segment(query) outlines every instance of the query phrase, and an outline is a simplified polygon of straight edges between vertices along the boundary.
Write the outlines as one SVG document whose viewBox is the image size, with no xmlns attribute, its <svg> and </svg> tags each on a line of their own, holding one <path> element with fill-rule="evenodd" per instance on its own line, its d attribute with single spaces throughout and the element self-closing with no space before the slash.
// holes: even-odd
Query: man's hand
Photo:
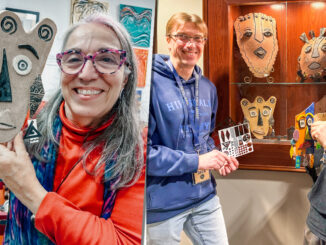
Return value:
<svg viewBox="0 0 326 245">
<path fill-rule="evenodd" d="M 213 150 L 213 151 L 200 155 L 199 156 L 199 161 L 198 170 L 208 170 L 212 169 L 218 171 L 219 171 L 220 175 L 225 176 L 234 171 L 238 168 L 239 164 L 237 160 L 233 157 L 230 157 L 224 153 L 217 150 Z"/>
<path fill-rule="evenodd" d="M 311 134 L 312 138 L 316 140 L 321 144 L 324 149 L 326 148 L 326 121 L 317 121 L 311 125 Z"/>
</svg>

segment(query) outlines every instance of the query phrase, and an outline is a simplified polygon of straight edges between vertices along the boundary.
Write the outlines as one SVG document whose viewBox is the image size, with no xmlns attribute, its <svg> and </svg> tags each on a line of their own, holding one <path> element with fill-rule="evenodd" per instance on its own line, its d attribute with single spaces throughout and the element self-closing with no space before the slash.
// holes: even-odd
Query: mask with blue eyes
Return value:
<svg viewBox="0 0 326 245">
<path fill-rule="evenodd" d="M 56 26 L 54 22 L 49 19 L 45 19 L 40 22 L 30 31 L 26 33 L 18 16 L 12 12 L 8 11 L 1 11 L 0 14 L 0 102 L 0 143 L 7 142 L 11 140 L 21 129 L 26 118 L 30 102 L 30 88 L 34 81 L 42 72 L 54 39 L 56 32 Z"/>
<path fill-rule="evenodd" d="M 247 65 L 254 76 L 258 78 L 268 78 L 273 70 L 273 66 L 278 52 L 278 43 L 276 29 L 276 23 L 275 19 L 262 13 L 250 13 L 243 16 L 239 16 L 234 23 L 234 27 L 236 35 L 237 43 L 240 50 L 241 55 Z"/>
<path fill-rule="evenodd" d="M 307 79 L 318 82 L 326 81 L 326 28 L 320 28 L 320 36 L 316 37 L 313 31 L 308 32 L 311 38 L 310 41 L 305 33 L 301 34 L 300 39 L 305 43 L 301 50 L 300 56 L 298 57 L 299 67 L 300 68 L 298 74 L 300 77 L 302 82 Z"/>
</svg>

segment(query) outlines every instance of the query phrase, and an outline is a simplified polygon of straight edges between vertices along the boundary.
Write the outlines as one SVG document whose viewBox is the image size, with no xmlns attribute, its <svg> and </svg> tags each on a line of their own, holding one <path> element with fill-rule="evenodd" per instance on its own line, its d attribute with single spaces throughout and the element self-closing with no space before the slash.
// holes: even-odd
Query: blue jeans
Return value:
<svg viewBox="0 0 326 245">
<path fill-rule="evenodd" d="M 216 195 L 215 197 L 197 207 L 188 210 L 174 217 L 164 221 L 150 224 L 147 224 L 147 245 L 162 245 L 164 244 L 169 245 L 180 244 L 180 238 L 182 230 L 183 230 L 195 245 L 228 245 L 228 239 L 224 219 L 219 199 Z"/>
</svg>

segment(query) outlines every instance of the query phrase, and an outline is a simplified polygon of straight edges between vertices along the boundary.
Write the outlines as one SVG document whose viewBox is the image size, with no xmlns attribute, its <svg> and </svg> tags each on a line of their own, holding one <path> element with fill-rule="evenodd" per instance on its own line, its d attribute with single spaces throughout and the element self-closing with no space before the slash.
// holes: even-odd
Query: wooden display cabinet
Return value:
<svg viewBox="0 0 326 245">
<path fill-rule="evenodd" d="M 219 97 L 217 119 L 217 124 L 229 117 L 237 123 L 243 122 L 244 117 L 240 105 L 240 99 L 245 98 L 252 102 L 256 96 L 262 96 L 265 100 L 274 95 L 277 99 L 274 115 L 275 123 L 274 128 L 276 136 L 286 136 L 289 128 L 294 125 L 296 115 L 305 109 L 313 102 L 319 101 L 326 93 L 326 80 L 318 83 L 308 80 L 302 83 L 297 79 L 298 63 L 298 57 L 304 44 L 299 38 L 304 31 L 310 39 L 308 34 L 311 29 L 319 36 L 320 28 L 326 27 L 326 2 L 306 1 L 275 1 L 271 2 L 236 0 L 203 0 L 204 19 L 208 26 L 208 40 L 205 48 L 204 61 L 204 74 L 216 85 Z M 244 76 L 250 76 L 251 72 L 242 58 L 236 41 L 236 37 L 233 25 L 236 18 L 249 13 L 263 13 L 274 18 L 276 22 L 277 37 L 279 50 L 274 65 L 274 71 L 270 74 L 274 79 L 274 83 L 268 83 L 265 78 L 255 78 L 252 74 L 252 82 L 246 84 L 243 80 Z M 240 168 L 245 169 L 292 171 L 305 172 L 303 167 L 296 169 L 294 160 L 291 159 L 289 153 L 291 145 L 289 139 L 264 139 L 260 140 L 254 139 L 254 152 L 239 158 Z"/>
</svg>

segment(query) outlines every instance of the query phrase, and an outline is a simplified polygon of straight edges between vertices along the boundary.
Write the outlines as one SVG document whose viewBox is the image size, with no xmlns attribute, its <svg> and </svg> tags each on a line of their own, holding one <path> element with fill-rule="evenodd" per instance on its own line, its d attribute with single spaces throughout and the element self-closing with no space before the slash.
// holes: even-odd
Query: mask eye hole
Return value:
<svg viewBox="0 0 326 245">
<path fill-rule="evenodd" d="M 249 110 L 250 117 L 257 117 L 257 112 L 255 110 L 251 110 L 250 112 Z"/>
<path fill-rule="evenodd" d="M 310 117 L 308 117 L 307 120 L 307 125 L 310 126 L 311 126 L 311 125 L 313 122 L 312 118 Z"/>
<path fill-rule="evenodd" d="M 307 46 L 305 49 L 305 53 L 309 53 L 311 51 L 312 47 L 311 46 Z"/>
<path fill-rule="evenodd" d="M 15 70 L 17 74 L 22 75 L 26 75 L 30 73 L 32 69 L 32 63 L 30 59 L 27 56 L 23 55 L 17 55 L 13 60 L 13 64 L 14 70 Z"/>
<path fill-rule="evenodd" d="M 264 108 L 262 112 L 263 116 L 269 116 L 270 114 L 270 109 L 266 108 Z"/>
<path fill-rule="evenodd" d="M 244 35 L 246 38 L 250 38 L 252 36 L 252 32 L 250 31 L 246 31 L 244 34 Z"/>
<path fill-rule="evenodd" d="M 299 120 L 299 126 L 302 130 L 303 127 L 304 129 L 306 125 L 305 120 L 304 118 L 303 118 Z"/>
<path fill-rule="evenodd" d="M 270 31 L 267 31 L 263 33 L 265 37 L 269 37 L 273 35 L 272 34 Z"/>
<path fill-rule="evenodd" d="M 325 52 L 326 52 L 326 44 L 324 44 L 321 48 L 322 51 Z"/>
</svg>

